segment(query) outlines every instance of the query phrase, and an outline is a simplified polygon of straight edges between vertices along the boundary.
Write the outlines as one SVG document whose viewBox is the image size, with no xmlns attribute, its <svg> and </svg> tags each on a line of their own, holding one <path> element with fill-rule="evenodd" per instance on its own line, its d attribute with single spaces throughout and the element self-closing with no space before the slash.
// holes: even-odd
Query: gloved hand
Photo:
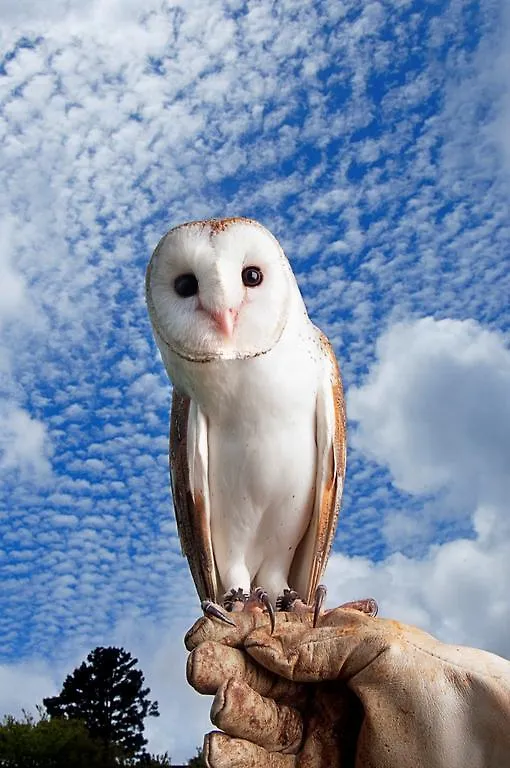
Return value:
<svg viewBox="0 0 510 768">
<path fill-rule="evenodd" d="M 275 635 L 270 635 L 268 617 L 261 613 L 233 613 L 235 628 L 210 619 L 200 619 L 186 635 L 186 644 L 191 653 L 188 662 L 188 680 L 200 693 L 215 694 L 210 720 L 225 733 L 212 732 L 205 737 L 204 750 L 207 764 L 213 768 L 454 768 L 510 768 L 510 662 L 485 651 L 444 644 L 420 630 L 389 620 L 372 618 L 353 610 L 335 609 L 322 616 L 319 628 L 312 628 L 309 614 L 278 614 Z"/>
</svg>

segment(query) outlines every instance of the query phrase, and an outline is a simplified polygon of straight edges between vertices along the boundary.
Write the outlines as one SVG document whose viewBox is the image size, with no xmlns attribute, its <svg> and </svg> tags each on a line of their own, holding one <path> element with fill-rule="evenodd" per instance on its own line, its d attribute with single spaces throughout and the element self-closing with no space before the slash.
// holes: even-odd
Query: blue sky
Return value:
<svg viewBox="0 0 510 768">
<path fill-rule="evenodd" d="M 510 249 L 510 9 L 507 2 L 411 2 L 221 0 L 82 2 L 7 0 L 1 9 L 0 122 L 0 578 L 0 712 L 16 712 L 54 693 L 67 673 L 96 645 L 121 644 L 138 656 L 163 716 L 149 725 L 150 747 L 181 759 L 192 755 L 206 728 L 209 702 L 186 689 L 182 637 L 200 611 L 185 561 L 181 557 L 168 491 L 167 441 L 170 389 L 151 335 L 143 298 L 144 271 L 154 245 L 169 227 L 191 219 L 240 214 L 259 219 L 278 237 L 293 265 L 312 318 L 334 341 L 347 390 L 350 448 L 343 512 L 327 576 L 331 603 L 369 595 L 378 598 L 383 614 L 411 621 L 451 642 L 479 645 L 510 657 L 508 634 L 510 451 L 509 253 Z"/>
</svg>

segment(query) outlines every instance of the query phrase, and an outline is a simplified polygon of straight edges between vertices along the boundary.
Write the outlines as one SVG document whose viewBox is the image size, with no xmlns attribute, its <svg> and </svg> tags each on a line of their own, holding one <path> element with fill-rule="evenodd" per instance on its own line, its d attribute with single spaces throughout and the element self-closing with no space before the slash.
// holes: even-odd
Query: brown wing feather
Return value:
<svg viewBox="0 0 510 768">
<path fill-rule="evenodd" d="M 317 587 L 322 579 L 334 538 L 339 514 L 346 467 L 346 413 L 342 382 L 336 358 L 329 340 L 321 333 L 319 338 L 322 350 L 327 359 L 331 383 L 332 400 L 334 411 L 334 424 L 328 472 L 320 497 L 316 499 L 310 524 L 296 552 L 289 577 L 290 586 L 298 590 L 307 602 L 312 602 Z"/>
<path fill-rule="evenodd" d="M 217 599 L 214 575 L 216 570 L 212 549 L 210 527 L 202 494 L 190 488 L 190 478 L 187 442 L 190 399 L 178 393 L 174 388 L 172 402 L 170 429 L 170 475 L 175 515 L 183 554 L 187 557 L 193 579 L 198 593 L 201 600 L 209 599 L 213 600 Z"/>
</svg>

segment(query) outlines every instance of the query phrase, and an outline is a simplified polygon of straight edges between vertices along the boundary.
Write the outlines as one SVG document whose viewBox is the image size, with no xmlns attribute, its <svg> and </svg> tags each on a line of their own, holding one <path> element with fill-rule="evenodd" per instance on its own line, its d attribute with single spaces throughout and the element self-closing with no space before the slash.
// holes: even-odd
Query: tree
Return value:
<svg viewBox="0 0 510 768">
<path fill-rule="evenodd" d="M 6 768 L 105 768 L 102 745 L 92 739 L 84 723 L 77 720 L 49 720 L 48 716 L 39 711 L 40 719 L 36 720 L 33 716 L 25 712 L 21 720 L 7 714 L 0 723 L 0 765 Z"/>
<path fill-rule="evenodd" d="M 103 747 L 105 762 L 109 761 L 118 750 L 126 757 L 140 757 L 143 753 L 143 747 L 147 742 L 143 735 L 145 717 L 150 716 L 159 716 L 158 703 L 149 701 L 150 688 L 143 688 L 144 677 L 141 671 L 134 668 L 139 661 L 122 648 L 110 647 L 97 647 L 87 657 L 87 662 L 83 662 L 64 682 L 61 693 L 57 696 L 42 699 L 50 718 L 78 719 L 84 722 L 91 737 L 100 741 Z"/>
</svg>

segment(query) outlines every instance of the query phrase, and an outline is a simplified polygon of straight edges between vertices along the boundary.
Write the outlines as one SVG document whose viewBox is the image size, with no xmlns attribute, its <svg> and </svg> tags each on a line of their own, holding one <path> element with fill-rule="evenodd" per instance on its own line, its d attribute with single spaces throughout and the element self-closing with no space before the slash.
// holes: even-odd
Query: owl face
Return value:
<svg viewBox="0 0 510 768">
<path fill-rule="evenodd" d="M 146 289 L 149 312 L 156 335 L 172 352 L 188 360 L 201 361 L 224 359 L 239 359 L 259 355 L 272 348 L 280 338 L 288 318 L 291 293 L 299 290 L 287 260 L 275 238 L 261 225 L 249 219 L 225 219 L 190 223 L 178 226 L 167 233 L 156 247 L 147 271 Z"/>
</svg>

